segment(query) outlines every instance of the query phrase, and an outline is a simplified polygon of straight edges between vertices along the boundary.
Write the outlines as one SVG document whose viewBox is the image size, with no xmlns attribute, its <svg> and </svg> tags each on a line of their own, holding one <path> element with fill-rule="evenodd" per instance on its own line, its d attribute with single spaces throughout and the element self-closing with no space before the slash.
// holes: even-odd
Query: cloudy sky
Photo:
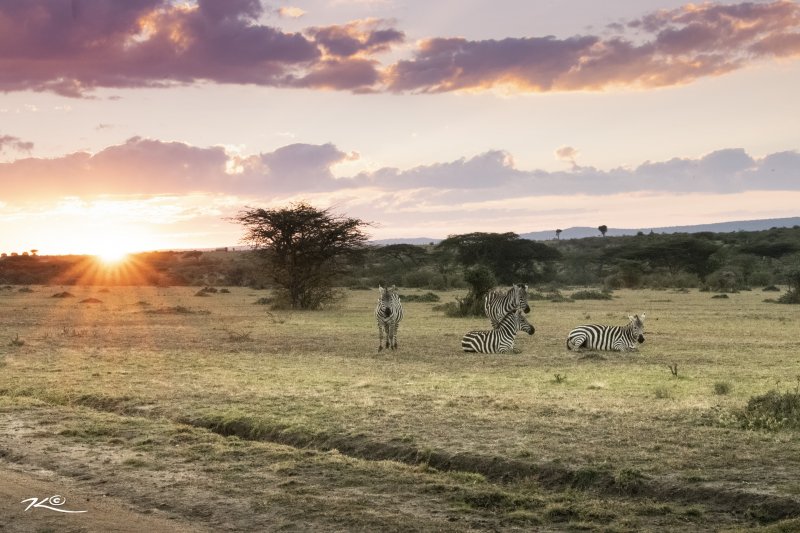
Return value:
<svg viewBox="0 0 800 533">
<path fill-rule="evenodd" d="M 0 4 L 0 252 L 96 253 L 113 246 L 136 250 L 238 245 L 243 231 L 228 219 L 246 206 L 269 207 L 304 201 L 371 222 L 373 238 L 437 236 L 475 231 L 534 231 L 574 226 L 647 227 L 800 215 L 800 3 L 792 1 L 687 3 L 668 0 L 302 0 L 289 1 L 223 0 L 3 0 Z"/>
</svg>

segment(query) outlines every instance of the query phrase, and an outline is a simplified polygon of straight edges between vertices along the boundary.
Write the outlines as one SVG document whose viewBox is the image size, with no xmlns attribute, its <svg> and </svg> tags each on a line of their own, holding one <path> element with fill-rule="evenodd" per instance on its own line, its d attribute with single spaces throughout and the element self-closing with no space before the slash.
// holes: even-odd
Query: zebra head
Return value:
<svg viewBox="0 0 800 533">
<path fill-rule="evenodd" d="M 645 339 L 643 335 L 644 329 L 644 325 L 645 313 L 642 313 L 641 318 L 638 314 L 633 316 L 628 317 L 630 321 L 629 326 L 631 329 L 632 337 L 636 339 L 640 343 L 644 343 Z"/>
<path fill-rule="evenodd" d="M 384 316 L 388 317 L 391 313 L 392 303 L 394 298 L 396 295 L 397 287 L 394 285 L 388 288 L 383 288 L 385 287 L 379 285 L 379 302 L 378 302 Z"/>
<path fill-rule="evenodd" d="M 515 335 L 517 331 L 524 331 L 530 335 L 534 334 L 535 330 L 534 326 L 528 322 L 521 309 L 514 309 L 506 314 L 502 319 L 497 329 L 506 330 L 511 336 Z"/>
<path fill-rule="evenodd" d="M 517 317 L 518 327 L 518 331 L 523 331 L 529 334 L 529 335 L 533 335 L 535 331 L 535 327 L 530 323 L 528 321 L 522 312 L 519 308 L 515 313 Z"/>
<path fill-rule="evenodd" d="M 528 301 L 527 285 L 523 284 L 515 284 L 512 288 L 514 299 L 518 308 L 526 313 L 530 313 L 530 307 Z"/>
</svg>

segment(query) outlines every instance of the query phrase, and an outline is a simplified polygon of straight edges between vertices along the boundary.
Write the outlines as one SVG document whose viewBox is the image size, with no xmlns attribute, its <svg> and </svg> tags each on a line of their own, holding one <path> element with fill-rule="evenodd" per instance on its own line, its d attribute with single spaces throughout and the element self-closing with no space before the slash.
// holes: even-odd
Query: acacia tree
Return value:
<svg viewBox="0 0 800 533">
<path fill-rule="evenodd" d="M 363 229 L 370 224 L 358 219 L 335 215 L 328 209 L 321 210 L 302 202 L 283 208 L 273 209 L 246 208 L 233 219 L 246 228 L 244 240 L 259 254 L 270 277 L 281 289 L 288 305 L 296 309 L 315 309 L 335 299 L 332 281 L 336 275 L 342 272 L 346 259 L 363 252 L 368 238 Z"/>
<path fill-rule="evenodd" d="M 443 250 L 452 250 L 463 266 L 483 265 L 488 266 L 499 283 L 512 283 L 522 281 L 532 281 L 543 274 L 538 267 L 544 266 L 546 271 L 547 264 L 561 257 L 561 253 L 556 249 L 545 244 L 521 238 L 516 233 L 488 233 L 479 232 L 450 236 L 438 244 L 437 248 Z"/>
<path fill-rule="evenodd" d="M 604 238 L 608 229 L 606 225 L 601 225 L 597 227 L 599 228 L 598 229 L 603 236 Z"/>
</svg>

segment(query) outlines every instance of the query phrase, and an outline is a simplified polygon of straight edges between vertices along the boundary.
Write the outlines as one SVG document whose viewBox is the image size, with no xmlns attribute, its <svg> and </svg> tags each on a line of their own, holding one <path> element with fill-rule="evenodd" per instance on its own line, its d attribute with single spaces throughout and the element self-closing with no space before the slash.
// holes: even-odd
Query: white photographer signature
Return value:
<svg viewBox="0 0 800 533">
<path fill-rule="evenodd" d="M 25 512 L 33 508 L 41 508 L 64 513 L 85 513 L 85 510 L 80 511 L 57 508 L 65 503 L 65 498 L 59 495 L 55 495 L 41 499 L 35 497 L 22 500 L 21 503 L 32 502 L 26 507 Z"/>
</svg>

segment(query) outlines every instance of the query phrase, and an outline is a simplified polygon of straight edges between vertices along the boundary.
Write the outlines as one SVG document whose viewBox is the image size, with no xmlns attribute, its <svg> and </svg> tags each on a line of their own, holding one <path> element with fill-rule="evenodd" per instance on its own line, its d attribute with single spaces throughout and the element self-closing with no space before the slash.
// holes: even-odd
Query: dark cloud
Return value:
<svg viewBox="0 0 800 533">
<path fill-rule="evenodd" d="M 355 79 L 372 86 L 378 78 L 374 66 L 362 61 L 370 54 L 381 51 L 402 39 L 402 33 L 390 28 L 381 28 L 378 21 L 315 29 L 310 37 L 297 33 L 289 33 L 258 23 L 264 8 L 258 0 L 199 0 L 195 5 L 162 0 L 127 0 L 123 2 L 109 2 L 105 0 L 77 0 L 59 2 L 46 0 L 8 0 L 0 3 L 0 91 L 26 90 L 51 91 L 67 96 L 84 96 L 97 87 L 160 87 L 208 80 L 220 83 L 253 84 L 276 86 L 305 85 L 296 81 L 311 73 L 324 78 L 324 86 L 339 89 L 358 89 Z M 334 68 L 328 61 L 332 55 L 346 60 L 358 55 L 361 60 L 359 76 L 353 76 L 354 66 Z M 340 84 L 336 77 L 337 73 L 345 77 Z M 348 46 L 346 36 L 354 39 Z"/>
<path fill-rule="evenodd" d="M 396 91 L 438 92 L 468 89 L 483 89 L 504 85 L 527 91 L 572 90 L 600 89 L 616 85 L 655 87 L 687 83 L 701 77 L 721 74 L 741 68 L 766 57 L 777 56 L 783 57 L 800 55 L 800 4 L 787 0 L 780 0 L 765 4 L 744 3 L 731 5 L 703 4 L 656 12 L 629 23 L 628 27 L 645 33 L 634 40 L 621 33 L 607 38 L 596 36 L 579 36 L 563 39 L 553 37 L 474 41 L 462 39 L 432 39 L 425 41 L 410 60 L 399 61 L 388 71 L 389 89 Z M 607 27 L 620 30 L 620 24 Z"/>
<path fill-rule="evenodd" d="M 339 25 L 324 27 L 312 27 L 305 32 L 330 55 L 338 57 L 349 57 L 359 54 L 372 54 L 388 50 L 392 45 L 402 43 L 405 37 L 404 33 L 393 28 L 383 27 L 385 21 L 375 20 L 363 20 L 344 25 Z"/>
<path fill-rule="evenodd" d="M 127 0 L 121 3 L 104 0 L 5 0 L 0 3 L 0 91 L 30 90 L 55 92 L 67 96 L 85 96 L 98 87 L 161 87 L 205 81 L 285 87 L 303 87 L 368 92 L 440 92 L 508 86 L 523 91 L 599 90 L 612 86 L 654 87 L 688 83 L 702 77 L 723 74 L 769 58 L 800 56 L 800 5 L 789 0 L 760 3 L 720 4 L 706 3 L 655 12 L 633 21 L 608 25 L 600 35 L 580 35 L 564 38 L 549 36 L 473 41 L 462 38 L 431 38 L 421 42 L 410 57 L 385 66 L 377 62 L 375 56 L 405 41 L 405 34 L 384 20 L 361 20 L 339 25 L 309 28 L 298 34 L 261 24 L 265 9 L 259 0 L 197 0 L 194 4 L 165 0 Z M 294 17 L 303 11 L 290 10 Z"/>
</svg>

